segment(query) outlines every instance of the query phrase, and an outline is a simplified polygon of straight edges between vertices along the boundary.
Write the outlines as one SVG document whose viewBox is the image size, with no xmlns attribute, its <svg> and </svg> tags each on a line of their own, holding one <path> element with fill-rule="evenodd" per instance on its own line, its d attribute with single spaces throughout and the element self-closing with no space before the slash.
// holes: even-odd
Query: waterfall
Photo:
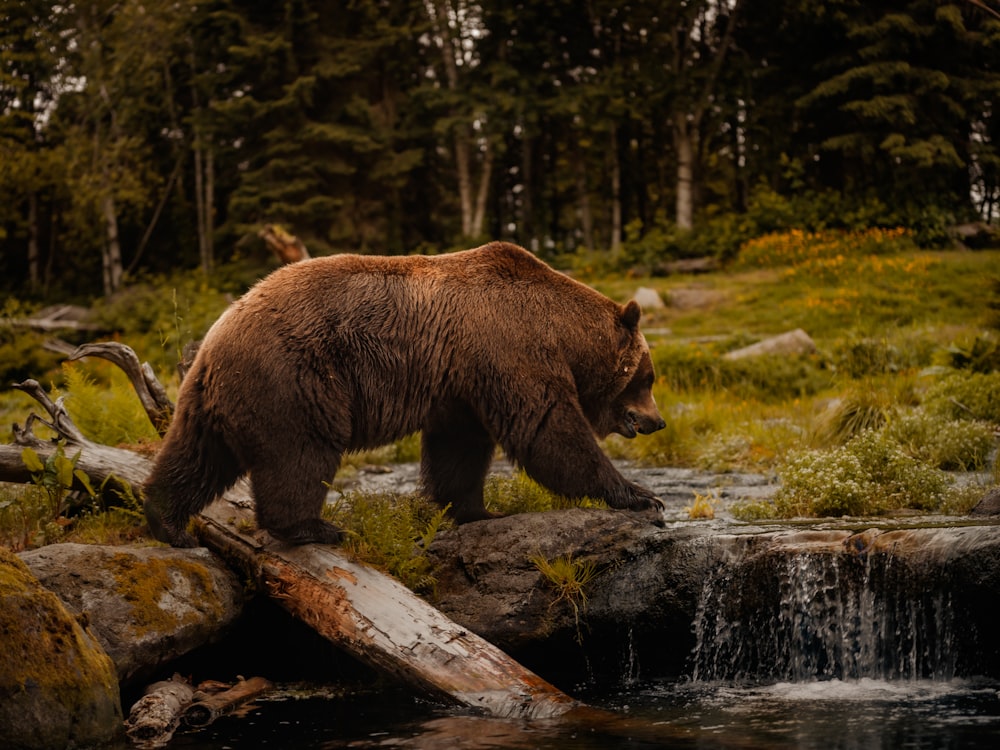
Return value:
<svg viewBox="0 0 1000 750">
<path fill-rule="evenodd" d="M 691 677 L 696 681 L 740 681 L 763 682 L 872 678 L 885 680 L 948 679 L 955 675 L 954 639 L 956 630 L 949 587 L 939 579 L 932 585 L 903 561 L 889 554 L 770 551 L 720 563 L 703 583 L 694 624 L 696 642 L 691 657 Z"/>
</svg>

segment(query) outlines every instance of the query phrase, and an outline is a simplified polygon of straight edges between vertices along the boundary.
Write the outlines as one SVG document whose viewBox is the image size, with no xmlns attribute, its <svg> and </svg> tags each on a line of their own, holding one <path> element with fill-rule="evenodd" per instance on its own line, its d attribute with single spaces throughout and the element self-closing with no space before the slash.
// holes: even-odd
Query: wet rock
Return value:
<svg viewBox="0 0 1000 750">
<path fill-rule="evenodd" d="M 143 548 L 74 544 L 55 544 L 20 554 L 22 559 L 44 586 L 55 594 L 72 613 L 89 621 L 91 630 L 113 661 L 120 681 L 127 683 L 147 676 L 158 668 L 195 648 L 220 637 L 242 612 L 244 593 L 238 577 L 206 549 Z"/>
<path fill-rule="evenodd" d="M 675 510 L 663 517 L 625 512 L 575 509 L 515 516 L 465 525 L 439 535 L 430 549 L 439 569 L 436 605 L 452 619 L 493 642 L 541 673 L 552 674 L 554 669 L 577 669 L 570 679 L 591 679 L 603 670 L 620 679 L 631 679 L 627 665 L 634 662 L 652 674 L 685 675 L 696 641 L 696 623 L 719 605 L 726 611 L 711 614 L 717 623 L 772 622 L 788 591 L 814 580 L 861 586 L 866 601 L 885 602 L 872 610 L 934 622 L 938 612 L 948 612 L 949 623 L 962 623 L 962 639 L 950 645 L 956 665 L 964 662 L 985 674 L 1000 673 L 1000 651 L 993 638 L 992 592 L 1000 590 L 1000 535 L 994 525 L 962 526 L 954 519 L 922 520 L 923 528 L 895 527 L 887 520 L 878 528 L 866 528 L 867 520 L 751 526 L 720 518 L 710 521 L 681 520 Z M 584 563 L 595 573 L 577 588 L 543 574 L 535 560 Z M 945 624 L 935 638 L 951 637 L 957 626 Z M 747 637 L 748 644 L 772 636 L 763 631 Z M 844 601 L 860 594 L 844 590 Z"/>
<path fill-rule="evenodd" d="M 122 731 L 122 713 L 114 665 L 91 632 L 73 616 L 55 595 L 43 588 L 20 559 L 8 550 L 0 548 L 0 713 L 0 747 L 42 749 L 92 746 L 108 742 Z"/>
</svg>

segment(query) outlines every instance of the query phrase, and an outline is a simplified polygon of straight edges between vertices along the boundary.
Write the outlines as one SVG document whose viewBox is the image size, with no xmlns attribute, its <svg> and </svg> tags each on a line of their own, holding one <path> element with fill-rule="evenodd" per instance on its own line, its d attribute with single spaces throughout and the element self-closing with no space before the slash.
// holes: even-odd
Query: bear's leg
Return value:
<svg viewBox="0 0 1000 750">
<path fill-rule="evenodd" d="M 143 506 L 151 533 L 157 539 L 178 547 L 195 547 L 199 542 L 186 530 L 191 516 L 199 512 L 217 496 L 233 485 L 246 470 L 227 445 L 223 436 L 210 428 L 209 421 L 190 402 L 181 406 L 174 418 L 174 425 L 164 440 L 143 490 L 144 500 Z"/>
<path fill-rule="evenodd" d="M 625 479 L 601 450 L 581 410 L 571 402 L 560 402 L 551 408 L 540 424 L 531 429 L 527 425 L 521 434 L 533 435 L 533 439 L 526 445 L 516 444 L 516 432 L 512 432 L 511 445 L 504 447 L 533 479 L 557 494 L 576 499 L 587 497 L 604 500 L 612 508 L 635 510 L 662 509 L 664 504 L 654 493 Z"/>
<path fill-rule="evenodd" d="M 306 450 L 298 454 L 302 458 L 291 467 L 277 459 L 265 459 L 257 462 L 249 474 L 255 500 L 257 523 L 275 538 L 296 545 L 312 543 L 337 545 L 343 540 L 343 530 L 320 517 L 328 490 L 327 483 L 332 480 L 339 462 L 339 454 L 332 460 L 330 455 L 313 455 L 311 460 L 305 457 L 310 453 Z M 286 445 L 283 455 L 291 455 Z"/>
<path fill-rule="evenodd" d="M 434 502 L 443 507 L 450 505 L 449 515 L 459 524 L 496 517 L 485 509 L 483 499 L 484 482 L 494 453 L 495 443 L 481 423 L 466 405 L 454 405 L 448 408 L 438 408 L 424 426 L 422 434 L 421 475 L 424 490 Z"/>
</svg>

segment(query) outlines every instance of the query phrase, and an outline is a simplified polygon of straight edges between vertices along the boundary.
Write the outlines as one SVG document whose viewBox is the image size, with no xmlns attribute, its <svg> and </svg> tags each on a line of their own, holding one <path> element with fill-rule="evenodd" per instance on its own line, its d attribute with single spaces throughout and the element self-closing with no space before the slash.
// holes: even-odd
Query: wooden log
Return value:
<svg viewBox="0 0 1000 750">
<path fill-rule="evenodd" d="M 193 687 L 178 675 L 174 675 L 170 680 L 160 681 L 149 686 L 143 696 L 132 707 L 125 723 L 127 736 L 134 741 L 148 747 L 161 747 L 169 741 L 178 727 L 184 710 L 193 701 L 194 691 Z"/>
<path fill-rule="evenodd" d="M 310 257 L 308 250 L 301 240 L 278 225 L 271 224 L 263 227 L 258 231 L 258 235 L 262 238 L 270 251 L 284 264 L 293 263 Z"/>
<path fill-rule="evenodd" d="M 200 728 L 207 726 L 217 719 L 256 697 L 273 689 L 273 683 L 262 677 L 253 677 L 249 679 L 242 679 L 230 688 L 210 693 L 199 690 L 195 695 L 195 699 L 184 708 L 181 721 L 188 726 Z"/>
<path fill-rule="evenodd" d="M 291 546 L 270 540 L 266 532 L 255 532 L 252 500 L 246 483 L 240 482 L 196 519 L 196 533 L 205 545 L 258 581 L 261 588 L 296 617 L 359 659 L 436 697 L 502 717 L 543 718 L 561 715 L 581 705 L 489 643 L 459 626 L 392 578 L 348 558 L 340 549 L 321 545 Z M 150 461 L 123 449 L 95 445 L 82 436 L 58 402 L 51 402 L 40 388 L 21 383 L 50 412 L 51 424 L 66 442 L 66 454 L 80 452 L 76 467 L 88 473 L 92 484 L 101 484 L 112 475 L 117 482 L 130 484 L 137 491 L 150 472 Z M 0 481 L 11 481 L 11 472 L 31 479 L 19 456 L 23 447 L 30 444 L 44 461 L 57 444 L 40 440 L 32 434 L 29 426 L 15 430 L 16 445 L 0 445 Z"/>
<path fill-rule="evenodd" d="M 198 518 L 196 534 L 208 547 L 245 568 L 248 563 L 255 567 L 257 580 L 274 600 L 325 638 L 345 649 L 358 659 L 413 686 L 427 694 L 500 717 L 545 718 L 558 716 L 581 705 L 480 637 L 459 626 L 394 579 L 346 557 L 339 549 L 321 545 L 296 546 L 261 540 L 240 530 L 252 527 L 252 513 L 244 499 L 229 496 L 211 506 Z"/>
<path fill-rule="evenodd" d="M 98 357 L 111 362 L 120 368 L 128 377 L 149 419 L 160 436 L 165 435 L 173 414 L 173 404 L 148 363 L 141 363 L 138 357 L 131 348 L 118 342 L 100 342 L 86 344 L 78 347 L 70 354 L 69 359 L 75 360 L 90 356 Z"/>
</svg>

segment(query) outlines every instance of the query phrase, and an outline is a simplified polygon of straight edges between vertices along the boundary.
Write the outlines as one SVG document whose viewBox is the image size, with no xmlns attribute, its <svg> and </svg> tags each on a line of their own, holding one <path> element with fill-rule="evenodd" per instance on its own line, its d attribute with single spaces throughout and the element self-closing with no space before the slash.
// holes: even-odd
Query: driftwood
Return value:
<svg viewBox="0 0 1000 750">
<path fill-rule="evenodd" d="M 209 692 L 200 687 L 194 695 L 194 700 L 183 709 L 182 720 L 185 725 L 198 728 L 206 727 L 220 717 L 229 713 L 251 700 L 273 689 L 273 684 L 261 676 L 248 679 L 240 679 L 235 685 L 218 691 Z"/>
<path fill-rule="evenodd" d="M 310 254 L 301 240 L 277 225 L 266 225 L 258 231 L 258 235 L 262 238 L 270 251 L 284 264 L 292 263 L 309 258 Z"/>
<path fill-rule="evenodd" d="M 97 324 L 91 323 L 86 320 L 89 311 L 85 308 L 73 305 L 53 305 L 37 312 L 29 317 L 12 319 L 8 322 L 15 327 L 27 328 L 45 332 L 65 330 L 94 332 L 106 331 L 105 327 Z"/>
<path fill-rule="evenodd" d="M 252 501 L 246 486 L 241 482 L 196 519 L 196 533 L 205 545 L 242 570 L 284 608 L 360 660 L 394 676 L 431 695 L 501 717 L 555 717 L 581 705 L 484 640 L 462 628 L 392 578 L 346 557 L 339 549 L 317 545 L 294 547 L 271 541 L 264 532 L 254 533 Z M 93 444 L 80 433 L 59 401 L 53 403 L 35 381 L 27 381 L 17 387 L 35 397 L 49 414 L 50 422 L 31 414 L 24 428 L 15 428 L 15 445 L 0 445 L 0 481 L 30 481 L 30 474 L 19 457 L 24 446 L 32 446 L 43 460 L 56 449 L 55 443 L 38 439 L 30 429 L 35 420 L 49 425 L 63 438 L 67 455 L 80 453 L 75 467 L 86 472 L 95 486 L 111 479 L 137 489 L 149 474 L 150 461 L 129 451 Z"/>
<path fill-rule="evenodd" d="M 194 689 L 190 684 L 178 675 L 174 675 L 170 680 L 160 681 L 149 686 L 142 698 L 133 705 L 125 724 L 128 737 L 144 747 L 161 747 L 169 741 L 180 724 L 182 713 L 192 702 L 194 695 Z"/>
<path fill-rule="evenodd" d="M 164 388 L 157 378 L 151 366 L 147 363 L 141 363 L 133 350 L 128 346 L 115 342 L 89 343 L 78 347 L 70 354 L 69 359 L 75 360 L 90 356 L 98 357 L 110 361 L 121 369 L 128 377 L 146 413 L 159 435 L 163 436 L 169 426 L 173 412 L 173 405 Z"/>
</svg>

